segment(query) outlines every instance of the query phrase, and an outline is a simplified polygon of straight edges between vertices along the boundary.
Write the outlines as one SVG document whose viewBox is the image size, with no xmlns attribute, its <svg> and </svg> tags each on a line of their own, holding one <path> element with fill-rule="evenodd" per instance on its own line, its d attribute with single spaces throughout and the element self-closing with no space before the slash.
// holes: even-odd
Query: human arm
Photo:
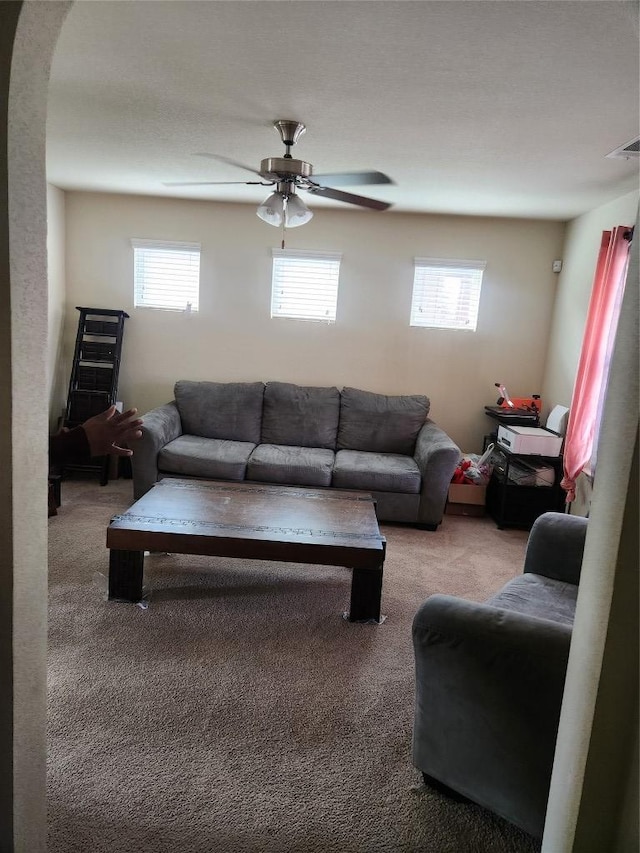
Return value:
<svg viewBox="0 0 640 853">
<path fill-rule="evenodd" d="M 121 456 L 132 456 L 133 450 L 120 446 L 140 438 L 142 434 L 141 430 L 142 420 L 136 417 L 138 411 L 134 408 L 122 413 L 117 412 L 115 405 L 89 419 L 80 426 L 70 430 L 64 430 L 49 438 L 49 448 L 50 464 L 61 465 L 85 461 L 91 457 L 111 454 Z"/>
<path fill-rule="evenodd" d="M 64 429 L 58 433 L 49 437 L 49 461 L 51 466 L 61 466 L 65 464 L 85 461 L 89 459 L 91 455 L 87 436 L 82 426 L 71 429 Z"/>
</svg>

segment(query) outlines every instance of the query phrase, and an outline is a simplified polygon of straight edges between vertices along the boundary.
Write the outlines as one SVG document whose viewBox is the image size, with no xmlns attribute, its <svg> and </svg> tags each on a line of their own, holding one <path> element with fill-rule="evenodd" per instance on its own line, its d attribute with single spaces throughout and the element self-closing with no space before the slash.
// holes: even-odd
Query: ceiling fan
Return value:
<svg viewBox="0 0 640 853">
<path fill-rule="evenodd" d="M 196 156 L 209 157 L 238 167 L 257 175 L 261 180 L 255 181 L 171 182 L 165 182 L 164 186 L 204 186 L 237 184 L 275 186 L 275 191 L 257 208 L 257 215 L 264 221 L 277 227 L 281 225 L 289 228 L 306 224 L 314 215 L 295 192 L 298 188 L 316 195 L 374 210 L 387 210 L 392 204 L 333 188 L 337 186 L 346 186 L 392 184 L 391 179 L 381 172 L 375 171 L 313 175 L 313 166 L 309 163 L 292 157 L 290 150 L 306 130 L 305 124 L 291 120 L 276 120 L 274 124 L 286 149 L 284 156 L 262 159 L 259 171 L 229 158 L 214 154 L 202 153 Z"/>
</svg>

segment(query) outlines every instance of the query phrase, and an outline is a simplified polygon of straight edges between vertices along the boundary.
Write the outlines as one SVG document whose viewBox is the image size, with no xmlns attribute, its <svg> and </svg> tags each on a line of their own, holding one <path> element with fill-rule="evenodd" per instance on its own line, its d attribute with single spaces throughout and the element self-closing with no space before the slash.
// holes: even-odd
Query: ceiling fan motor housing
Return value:
<svg viewBox="0 0 640 853">
<path fill-rule="evenodd" d="M 304 161 L 291 158 L 279 157 L 281 158 L 266 158 L 261 161 L 260 175 L 265 178 L 275 175 L 282 177 L 309 178 L 312 174 L 312 165 Z"/>
</svg>

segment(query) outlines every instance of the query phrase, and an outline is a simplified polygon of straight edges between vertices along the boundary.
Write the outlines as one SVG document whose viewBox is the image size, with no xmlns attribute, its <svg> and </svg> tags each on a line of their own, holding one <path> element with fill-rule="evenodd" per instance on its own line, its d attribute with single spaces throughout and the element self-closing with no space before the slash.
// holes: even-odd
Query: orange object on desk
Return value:
<svg viewBox="0 0 640 853">
<path fill-rule="evenodd" d="M 542 401 L 540 398 L 526 397 L 512 397 L 511 400 L 513 403 L 515 408 L 531 410 L 535 408 L 539 412 L 542 410 Z M 506 409 L 510 408 L 505 398 L 499 406 Z"/>
</svg>

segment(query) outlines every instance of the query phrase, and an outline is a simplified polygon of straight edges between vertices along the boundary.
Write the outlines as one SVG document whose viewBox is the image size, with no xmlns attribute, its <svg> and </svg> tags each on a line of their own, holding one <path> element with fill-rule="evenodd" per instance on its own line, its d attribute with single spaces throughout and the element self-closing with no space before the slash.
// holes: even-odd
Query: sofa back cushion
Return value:
<svg viewBox="0 0 640 853">
<path fill-rule="evenodd" d="M 342 389 L 337 448 L 382 453 L 394 453 L 408 455 L 413 455 L 417 434 L 428 416 L 430 405 L 428 397 L 420 395 L 388 396 L 347 387 Z"/>
<path fill-rule="evenodd" d="M 268 382 L 265 387 L 261 440 L 263 444 L 282 445 L 321 448 L 335 450 L 340 412 L 340 391 L 335 387 L 309 387 L 279 382 Z"/>
<path fill-rule="evenodd" d="M 175 385 L 174 391 L 176 403 L 181 417 L 183 433 L 210 438 L 259 443 L 260 439 L 264 386 L 262 382 L 245 383 L 237 382 L 222 383 L 202 381 L 179 380 Z"/>
</svg>

